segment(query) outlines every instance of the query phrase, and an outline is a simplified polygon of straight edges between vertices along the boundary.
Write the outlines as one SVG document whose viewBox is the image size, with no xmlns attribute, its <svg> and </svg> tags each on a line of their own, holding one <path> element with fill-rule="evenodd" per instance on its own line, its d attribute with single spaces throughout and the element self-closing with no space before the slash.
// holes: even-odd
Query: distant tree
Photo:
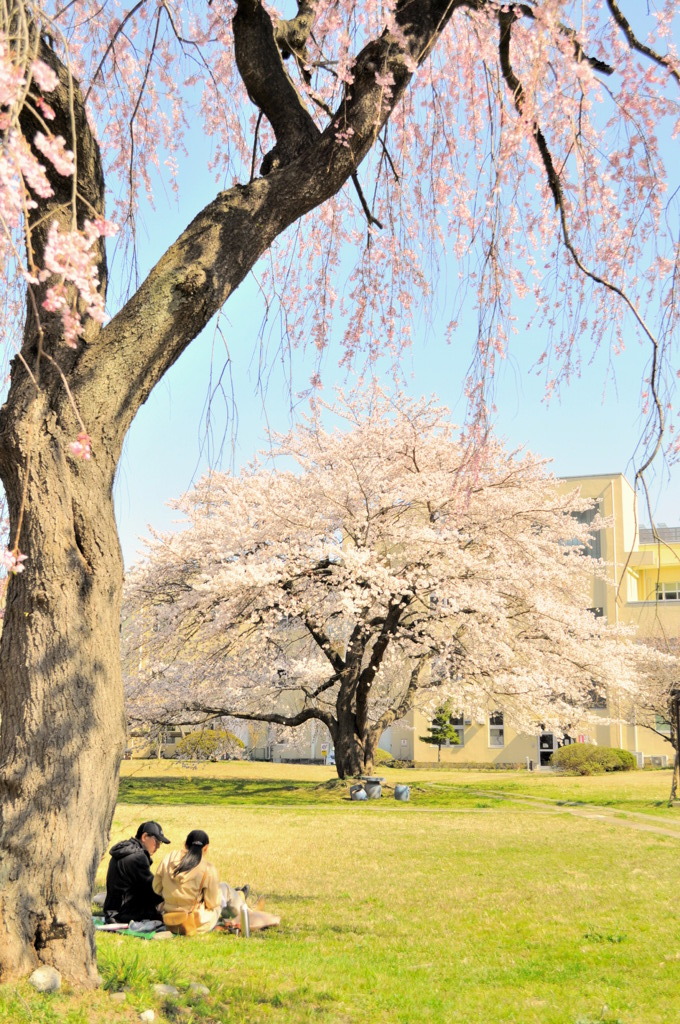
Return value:
<svg viewBox="0 0 680 1024">
<path fill-rule="evenodd" d="M 668 804 L 676 803 L 680 790 L 680 638 L 676 637 L 639 640 L 642 656 L 642 669 L 632 705 L 637 714 L 641 713 L 643 724 L 669 742 L 674 749 L 674 766 Z"/>
<path fill-rule="evenodd" d="M 244 742 L 234 734 L 224 729 L 214 729 L 206 728 L 190 732 L 177 742 L 175 754 L 178 759 L 205 761 L 205 760 L 214 761 L 241 755 L 245 747 Z"/>
<path fill-rule="evenodd" d="M 447 743 L 454 745 L 460 744 L 459 732 L 453 723 L 452 707 L 449 701 L 438 707 L 430 724 L 427 728 L 430 735 L 420 737 L 421 741 L 437 746 L 438 752 L 438 761 L 441 761 L 441 747 Z"/>
<path fill-rule="evenodd" d="M 184 530 L 152 540 L 147 558 L 129 575 L 123 632 L 128 664 L 135 666 L 128 679 L 129 711 L 133 717 L 181 721 L 218 715 L 296 726 L 315 718 L 329 727 L 340 777 L 368 773 L 381 732 L 415 705 L 435 708 L 448 699 L 482 716 L 491 703 L 530 731 L 541 721 L 558 731 L 590 705 L 593 691 L 631 685 L 630 643 L 587 611 L 593 562 L 567 541 L 587 542 L 588 532 L 570 513 L 590 505 L 576 495 L 562 496 L 535 457 L 507 452 L 491 437 L 461 439 L 437 403 L 376 394 L 345 400 L 326 413 L 339 418 L 345 429 L 325 430 L 320 402 L 308 422 L 279 440 L 275 455 L 286 461 L 277 472 L 257 464 L 239 477 L 213 473 L 176 504 L 186 517 Z"/>
</svg>

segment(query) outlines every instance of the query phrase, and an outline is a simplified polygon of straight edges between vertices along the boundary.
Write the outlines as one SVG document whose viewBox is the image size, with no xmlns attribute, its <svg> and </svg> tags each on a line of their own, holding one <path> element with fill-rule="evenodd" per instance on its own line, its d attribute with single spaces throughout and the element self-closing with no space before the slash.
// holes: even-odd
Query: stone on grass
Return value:
<svg viewBox="0 0 680 1024">
<path fill-rule="evenodd" d="M 147 1009 L 149 1010 L 142 1011 L 139 1016 L 140 1021 L 144 1022 L 144 1024 L 151 1024 L 155 1019 L 155 1013 L 153 1009 Z"/>
<path fill-rule="evenodd" d="M 110 999 L 115 1002 L 120 1003 L 124 1002 L 127 997 L 125 991 L 110 992 Z"/>
<path fill-rule="evenodd" d="M 210 994 L 209 988 L 204 985 L 194 982 L 189 985 L 188 991 L 190 995 L 201 997 L 206 996 Z"/>
<path fill-rule="evenodd" d="M 61 987 L 61 976 L 59 972 L 52 967 L 47 966 L 36 969 L 29 978 L 29 982 L 38 992 L 57 992 Z"/>
<path fill-rule="evenodd" d="M 157 983 L 159 984 L 154 984 L 153 989 L 156 994 L 160 996 L 170 996 L 174 997 L 179 995 L 179 989 L 174 986 L 167 984 Z"/>
</svg>

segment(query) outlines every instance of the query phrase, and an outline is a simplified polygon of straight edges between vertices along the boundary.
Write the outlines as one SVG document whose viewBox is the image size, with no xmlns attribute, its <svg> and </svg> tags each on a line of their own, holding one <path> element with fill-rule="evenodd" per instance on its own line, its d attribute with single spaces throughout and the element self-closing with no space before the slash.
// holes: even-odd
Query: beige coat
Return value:
<svg viewBox="0 0 680 1024">
<path fill-rule="evenodd" d="M 186 850 L 176 850 L 167 855 L 161 863 L 153 879 L 153 890 L 164 899 L 160 911 L 187 911 L 198 910 L 200 919 L 199 932 L 207 932 L 213 928 L 219 919 L 221 906 L 221 894 L 217 869 L 204 858 L 194 869 L 174 877 L 172 873 L 185 854 Z"/>
</svg>

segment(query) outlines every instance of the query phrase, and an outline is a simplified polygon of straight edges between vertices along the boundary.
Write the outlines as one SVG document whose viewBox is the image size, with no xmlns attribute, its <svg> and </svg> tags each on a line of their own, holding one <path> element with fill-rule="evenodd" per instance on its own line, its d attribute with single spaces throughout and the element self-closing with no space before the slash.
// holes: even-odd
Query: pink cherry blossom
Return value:
<svg viewBox="0 0 680 1024">
<path fill-rule="evenodd" d="M 25 568 L 23 562 L 27 560 L 27 555 L 23 554 L 18 551 L 10 551 L 7 547 L 0 555 L 0 563 L 5 569 L 8 574 L 18 574 L 23 572 Z"/>
<path fill-rule="evenodd" d="M 31 65 L 31 74 L 33 78 L 43 92 L 49 92 L 57 88 L 59 81 L 57 74 L 42 60 L 36 58 Z"/>
<path fill-rule="evenodd" d="M 8 57 L 9 49 L 0 38 L 0 106 L 11 107 L 16 101 L 21 89 L 25 83 L 24 71 Z"/>
<path fill-rule="evenodd" d="M 74 157 L 72 152 L 67 149 L 64 139 L 60 136 L 47 136 L 40 132 L 36 132 L 33 141 L 34 146 L 43 153 L 58 172 L 66 177 L 74 174 Z"/>
<path fill-rule="evenodd" d="M 69 450 L 75 457 L 84 460 L 89 460 L 91 457 L 91 448 L 92 442 L 90 436 L 84 432 L 78 434 L 76 441 L 69 444 Z"/>
<path fill-rule="evenodd" d="M 55 117 L 55 113 L 52 107 L 41 97 L 36 97 L 35 102 L 43 116 L 46 120 L 53 120 Z"/>
<path fill-rule="evenodd" d="M 298 711 L 338 729 L 342 705 L 361 707 L 364 736 L 373 738 L 412 706 L 431 707 L 446 697 L 475 716 L 499 706 L 523 731 L 537 731 L 539 721 L 558 731 L 589 715 L 593 687 L 628 696 L 637 684 L 638 652 L 625 631 L 594 618 L 589 611 L 592 572 L 604 576 L 606 567 L 582 555 L 589 533 L 573 516 L 591 505 L 577 494 L 561 495 L 542 462 L 529 454 L 505 451 L 495 439 L 461 436 L 437 402 L 384 395 L 374 387 L 362 399 L 341 397 L 331 409 L 317 398 L 305 423 L 284 436 L 272 436 L 267 464 L 256 462 L 239 476 L 213 472 L 175 504 L 185 518 L 178 533 L 151 537 L 147 558 L 129 575 L 123 635 L 130 666 L 128 687 L 136 718 L 161 714 L 164 721 L 213 708 L 235 717 L 273 712 L 283 724 L 295 725 Z M 363 666 L 373 664 L 364 696 L 353 690 Z M 338 426 L 329 429 L 323 421 L 328 413 Z"/>
<path fill-rule="evenodd" d="M 392 72 L 387 72 L 383 73 L 376 73 L 375 78 L 377 84 L 381 87 L 391 89 L 395 82 Z"/>
</svg>

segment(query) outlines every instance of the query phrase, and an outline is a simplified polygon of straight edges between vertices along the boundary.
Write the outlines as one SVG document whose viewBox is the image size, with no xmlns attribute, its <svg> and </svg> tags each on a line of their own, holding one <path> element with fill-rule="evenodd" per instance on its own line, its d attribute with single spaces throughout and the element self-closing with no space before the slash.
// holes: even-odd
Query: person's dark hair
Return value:
<svg viewBox="0 0 680 1024">
<path fill-rule="evenodd" d="M 190 871 L 201 862 L 203 852 L 203 848 L 209 844 L 209 838 L 206 832 L 202 830 L 193 830 L 188 835 L 185 842 L 186 852 L 173 872 L 173 877 L 177 877 L 179 874 Z"/>
</svg>

